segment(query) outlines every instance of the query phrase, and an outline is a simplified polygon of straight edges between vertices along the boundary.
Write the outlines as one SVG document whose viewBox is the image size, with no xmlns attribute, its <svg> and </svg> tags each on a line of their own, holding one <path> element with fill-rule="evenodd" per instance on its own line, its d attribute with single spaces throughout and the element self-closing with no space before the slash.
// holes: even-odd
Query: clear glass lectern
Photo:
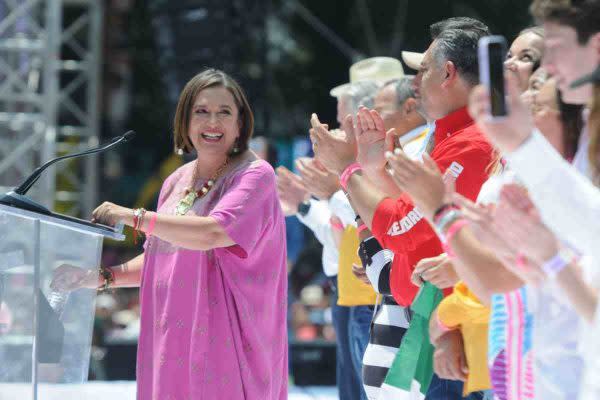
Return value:
<svg viewBox="0 0 600 400">
<path fill-rule="evenodd" d="M 59 217 L 39 214 L 11 207 L 0 205 L 0 400 L 11 399 L 46 399 L 44 393 L 64 384 L 81 383 L 87 381 L 91 347 L 96 290 L 80 289 L 67 293 L 53 292 L 50 287 L 54 269 L 63 264 L 68 264 L 86 269 L 98 269 L 104 237 L 123 241 L 122 228 L 111 228 Z"/>
</svg>

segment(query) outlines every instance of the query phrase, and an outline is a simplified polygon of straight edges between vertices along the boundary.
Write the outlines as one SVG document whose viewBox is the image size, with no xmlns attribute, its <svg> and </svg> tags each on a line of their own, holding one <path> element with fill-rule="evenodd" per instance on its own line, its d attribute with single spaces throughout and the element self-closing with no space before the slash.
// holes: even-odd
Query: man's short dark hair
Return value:
<svg viewBox="0 0 600 400">
<path fill-rule="evenodd" d="M 477 33 L 481 37 L 490 35 L 490 31 L 487 25 L 476 19 L 468 17 L 453 17 L 435 23 L 430 26 L 430 34 L 433 41 L 445 30 L 450 29 L 457 29 L 470 30 Z"/>
<path fill-rule="evenodd" d="M 539 24 L 548 21 L 571 27 L 577 32 L 578 42 L 583 45 L 587 43 L 591 36 L 600 32 L 600 0 L 534 0 L 530 7 L 530 11 Z"/>
<path fill-rule="evenodd" d="M 435 45 L 432 51 L 434 62 L 442 63 L 448 61 L 453 62 L 459 74 L 464 80 L 470 84 L 475 85 L 479 82 L 478 59 L 478 41 L 481 36 L 478 32 L 470 30 L 458 29 L 446 29 L 439 34 L 435 39 Z"/>
</svg>

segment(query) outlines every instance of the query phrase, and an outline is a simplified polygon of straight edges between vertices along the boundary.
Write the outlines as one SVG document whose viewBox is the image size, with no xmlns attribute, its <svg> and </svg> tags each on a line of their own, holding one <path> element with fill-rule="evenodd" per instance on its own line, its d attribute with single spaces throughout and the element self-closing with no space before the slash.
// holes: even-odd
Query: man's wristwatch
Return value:
<svg viewBox="0 0 600 400">
<path fill-rule="evenodd" d="M 311 205 L 310 201 L 304 201 L 298 205 L 297 213 L 303 217 L 305 217 L 308 213 L 310 209 Z"/>
</svg>

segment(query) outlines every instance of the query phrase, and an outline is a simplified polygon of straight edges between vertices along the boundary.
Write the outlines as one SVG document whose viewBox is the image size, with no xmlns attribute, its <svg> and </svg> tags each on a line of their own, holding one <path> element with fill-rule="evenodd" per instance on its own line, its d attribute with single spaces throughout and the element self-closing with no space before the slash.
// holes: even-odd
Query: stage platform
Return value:
<svg viewBox="0 0 600 400">
<path fill-rule="evenodd" d="M 135 382 L 127 381 L 112 381 L 110 382 L 93 382 L 77 385 L 40 385 L 39 400 L 135 400 Z M 338 399 L 336 387 L 290 387 L 289 392 L 289 400 L 333 400 Z M 14 400 L 31 399 L 31 389 L 22 385 L 10 384 L 0 384 L 0 400 Z"/>
</svg>

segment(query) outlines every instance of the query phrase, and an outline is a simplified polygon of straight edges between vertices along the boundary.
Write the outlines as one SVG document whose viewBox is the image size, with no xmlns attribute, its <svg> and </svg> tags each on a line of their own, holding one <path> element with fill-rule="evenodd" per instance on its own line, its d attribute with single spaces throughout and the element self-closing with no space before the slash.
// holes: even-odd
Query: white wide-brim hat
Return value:
<svg viewBox="0 0 600 400">
<path fill-rule="evenodd" d="M 349 68 L 350 82 L 335 87 L 330 91 L 330 95 L 334 97 L 340 97 L 351 87 L 352 83 L 363 81 L 374 81 L 380 83 L 384 83 L 390 80 L 401 78 L 405 76 L 401 62 L 395 58 L 387 57 L 372 57 L 356 62 Z"/>
</svg>

